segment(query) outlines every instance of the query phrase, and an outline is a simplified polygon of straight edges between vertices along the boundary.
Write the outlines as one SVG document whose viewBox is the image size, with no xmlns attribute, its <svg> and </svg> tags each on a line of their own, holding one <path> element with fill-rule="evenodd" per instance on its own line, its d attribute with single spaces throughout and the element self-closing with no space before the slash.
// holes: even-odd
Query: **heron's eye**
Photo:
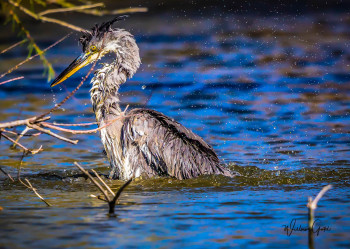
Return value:
<svg viewBox="0 0 350 249">
<path fill-rule="evenodd" d="M 90 47 L 90 50 L 93 52 L 97 51 L 97 47 L 93 45 L 93 46 Z"/>
</svg>

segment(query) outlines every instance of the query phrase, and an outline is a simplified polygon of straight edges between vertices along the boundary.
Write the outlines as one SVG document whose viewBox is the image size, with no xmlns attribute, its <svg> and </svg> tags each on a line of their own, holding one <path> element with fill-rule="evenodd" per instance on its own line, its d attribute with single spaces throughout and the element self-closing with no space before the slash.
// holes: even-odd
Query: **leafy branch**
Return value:
<svg viewBox="0 0 350 249">
<path fill-rule="evenodd" d="M 29 42 L 28 47 L 29 52 L 28 57 L 30 57 L 32 53 L 33 49 L 34 49 L 36 53 L 40 56 L 40 58 L 43 63 L 45 69 L 44 74 L 47 72 L 48 80 L 49 81 L 54 77 L 55 73 L 51 63 L 48 61 L 43 52 L 34 40 L 30 34 L 30 33 L 24 26 L 20 20 L 18 16 L 14 11 L 13 9 L 10 9 L 8 13 L 12 16 L 12 19 L 19 28 L 20 30 L 19 34 L 23 37 L 23 36 L 26 37 L 27 41 Z"/>
<path fill-rule="evenodd" d="M 112 10 L 110 11 L 97 9 L 105 6 L 106 5 L 103 3 L 77 5 L 66 0 L 31 0 L 28 7 L 24 4 L 29 2 L 27 1 L 6 0 L 0 2 L 1 6 L 1 14 L 7 16 L 6 23 L 12 22 L 13 28 L 17 28 L 18 35 L 25 39 L 10 47 L 8 50 L 21 44 L 28 43 L 27 47 L 28 49 L 28 56 L 29 58 L 34 50 L 37 55 L 39 55 L 44 67 L 44 73 L 47 77 L 49 82 L 54 76 L 55 72 L 51 64 L 45 56 L 44 51 L 40 49 L 40 48 L 31 35 L 29 30 L 25 26 L 21 20 L 19 14 L 22 13 L 33 18 L 34 19 L 41 22 L 52 23 L 68 28 L 75 31 L 85 31 L 85 29 L 64 21 L 55 18 L 47 17 L 47 15 L 51 14 L 67 12 L 78 12 L 86 14 L 98 16 L 140 12 L 146 12 L 148 8 L 131 8 Z M 46 9 L 38 13 L 35 11 L 36 8 Z M 61 6 L 58 9 L 57 6 Z"/>
</svg>

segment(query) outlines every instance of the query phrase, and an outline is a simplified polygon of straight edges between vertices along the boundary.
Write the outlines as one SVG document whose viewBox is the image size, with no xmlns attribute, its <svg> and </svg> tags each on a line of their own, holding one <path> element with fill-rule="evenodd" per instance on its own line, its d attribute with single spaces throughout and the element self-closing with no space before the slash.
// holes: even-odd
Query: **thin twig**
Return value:
<svg viewBox="0 0 350 249">
<path fill-rule="evenodd" d="M 1 132 L 4 132 L 19 136 L 20 135 L 22 134 L 17 132 L 11 131 L 9 131 L 4 129 L 0 129 Z M 28 134 L 23 134 L 23 137 L 35 137 L 40 135 L 42 133 L 40 132 L 36 132 L 38 133 Z"/>
<path fill-rule="evenodd" d="M 45 122 L 48 124 L 59 126 L 89 126 L 99 124 L 99 122 L 81 123 L 73 124 L 60 123 L 52 122 L 54 123 L 49 123 Z"/>
<path fill-rule="evenodd" d="M 36 57 L 44 53 L 48 50 L 55 46 L 59 43 L 61 42 L 72 34 L 73 33 L 69 33 L 69 34 L 65 36 L 59 40 L 52 44 L 48 47 L 41 51 L 41 52 L 34 55 L 19 63 L 18 64 L 11 68 L 6 72 L 1 75 L 0 74 L 0 78 L 2 78 L 8 74 L 19 68 L 22 65 Z"/>
<path fill-rule="evenodd" d="M 17 142 L 11 138 L 4 134 L 1 134 L 1 136 L 2 136 L 14 144 L 18 145 L 20 147 L 25 151 L 27 152 L 31 152 L 31 150 L 27 148 L 18 142 Z"/>
<path fill-rule="evenodd" d="M 76 11 L 88 9 L 100 7 L 104 7 L 104 3 L 95 3 L 97 4 L 84 5 L 72 7 L 64 8 L 51 9 L 47 10 L 44 11 L 39 13 L 38 15 L 42 17 L 43 16 L 49 14 L 57 13 L 61 12 L 65 12 Z"/>
<path fill-rule="evenodd" d="M 14 180 L 11 175 L 2 169 L 2 167 L 0 167 L 0 171 L 5 175 L 13 182 L 14 182 Z"/>
<path fill-rule="evenodd" d="M 17 132 L 16 132 L 3 129 L 0 129 L 1 132 L 3 132 L 19 136 L 20 135 L 22 134 Z M 27 137 L 38 136 L 42 133 L 40 132 L 36 133 L 30 134 L 23 134 L 23 136 Z"/>
<path fill-rule="evenodd" d="M 316 197 L 312 202 L 311 206 L 309 206 L 313 209 L 316 209 L 317 208 L 317 204 L 318 202 L 326 192 L 332 188 L 332 185 L 328 185 L 324 187 L 323 187 L 321 191 L 320 191 Z"/>
<path fill-rule="evenodd" d="M 35 150 L 31 150 L 32 155 L 33 154 L 36 154 L 41 151 L 43 150 L 42 147 L 42 146 L 41 144 L 39 148 Z"/>
<path fill-rule="evenodd" d="M 16 43 L 5 49 L 0 52 L 0 54 L 2 54 L 10 50 L 23 43 L 27 41 L 27 39 L 23 39 L 23 40 Z"/>
<path fill-rule="evenodd" d="M 74 134 L 85 134 L 97 132 L 100 129 L 98 128 L 90 130 L 74 130 L 63 128 L 56 126 L 52 125 L 48 123 L 43 122 L 42 125 L 48 128 L 54 129 L 60 131 L 66 132 Z"/>
<path fill-rule="evenodd" d="M 21 184 L 22 184 L 29 189 L 31 189 L 38 197 L 40 199 L 48 206 L 53 206 L 43 198 L 36 190 L 36 188 L 34 188 L 30 182 L 26 177 L 25 180 L 27 183 L 26 185 L 20 178 L 19 180 Z"/>
<path fill-rule="evenodd" d="M 20 133 L 15 141 L 17 144 L 21 138 L 30 130 L 32 129 L 27 126 L 25 128 L 21 133 L 21 135 Z M 16 144 L 14 143 L 12 146 L 12 148 L 16 148 Z"/>
<path fill-rule="evenodd" d="M 76 162 L 74 162 L 74 163 L 83 173 L 89 177 L 89 178 L 102 193 L 108 201 L 109 203 L 111 200 L 106 192 L 102 187 L 91 175 L 91 174 L 82 167 Z"/>
<path fill-rule="evenodd" d="M 43 122 L 41 124 L 46 127 L 57 130 L 74 134 L 87 134 L 94 133 L 98 131 L 107 127 L 112 124 L 116 121 L 122 118 L 124 118 L 127 116 L 121 116 L 109 121 L 104 125 L 100 127 L 94 129 L 88 130 L 73 130 L 60 127 L 53 125 L 49 123 Z"/>
<path fill-rule="evenodd" d="M 129 103 L 125 108 L 123 112 L 122 111 L 122 115 L 125 115 L 126 112 L 129 107 Z"/>
<path fill-rule="evenodd" d="M 79 140 L 72 140 L 59 135 L 55 133 L 50 130 L 45 129 L 40 127 L 39 125 L 33 124 L 28 123 L 27 125 L 31 128 L 35 129 L 41 132 L 54 137 L 63 141 L 74 144 L 77 144 Z"/>
<path fill-rule="evenodd" d="M 20 76 L 20 77 L 13 78 L 2 82 L 0 82 L 0 86 L 1 85 L 14 81 L 19 80 L 24 78 L 24 76 Z"/>
<path fill-rule="evenodd" d="M 7 128 L 9 128 L 17 126 L 25 125 L 29 122 L 30 123 L 38 123 L 50 119 L 50 116 L 44 116 L 40 118 L 36 116 L 26 119 L 22 120 L 18 120 L 4 123 L 0 123 L 0 129 Z"/>
<path fill-rule="evenodd" d="M 118 10 L 109 11 L 105 11 L 104 15 L 105 14 L 112 14 L 110 15 L 121 14 L 131 13 L 142 12 L 147 12 L 148 10 L 148 8 L 142 7 L 130 7 L 132 8 L 116 9 Z"/>
<path fill-rule="evenodd" d="M 21 143 L 17 142 L 8 136 L 2 133 L 1 132 L 1 136 L 2 136 L 14 144 L 18 146 L 24 150 L 24 152 L 28 153 L 29 152 L 34 155 L 43 150 L 41 145 L 38 149 L 34 150 L 31 150 L 27 148 L 23 145 Z"/>
<path fill-rule="evenodd" d="M 20 177 L 22 165 L 24 158 L 28 153 L 28 152 L 24 150 L 21 157 L 18 167 L 17 172 L 17 179 L 20 180 Z"/>
<path fill-rule="evenodd" d="M 96 10 L 87 10 L 79 11 L 83 13 L 99 16 L 110 15 L 126 14 L 129 13 L 146 12 L 148 11 L 148 8 L 142 7 L 131 7 L 129 8 L 119 9 L 110 11 L 106 10 L 100 10 L 102 11 Z"/>
<path fill-rule="evenodd" d="M 104 186 L 110 193 L 114 198 L 115 193 L 114 195 L 114 193 L 111 189 L 99 175 L 95 170 L 91 169 L 91 170 L 96 176 Z"/>
</svg>

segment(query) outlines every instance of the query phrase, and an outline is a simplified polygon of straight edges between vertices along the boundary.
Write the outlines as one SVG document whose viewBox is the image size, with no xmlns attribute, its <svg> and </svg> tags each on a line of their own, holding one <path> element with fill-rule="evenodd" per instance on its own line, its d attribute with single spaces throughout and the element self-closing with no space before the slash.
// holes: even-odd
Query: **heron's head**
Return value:
<svg viewBox="0 0 350 249">
<path fill-rule="evenodd" d="M 107 54 L 112 52 L 116 54 L 116 64 L 118 67 L 119 72 L 123 72 L 127 77 L 131 77 L 137 70 L 141 63 L 139 55 L 139 50 L 134 38 L 130 33 L 122 29 L 114 29 L 111 27 L 114 22 L 125 18 L 125 15 L 120 17 L 117 17 L 110 21 L 93 27 L 91 32 L 87 31 L 83 33 L 79 40 L 83 48 L 83 53 L 78 57 L 55 79 L 51 85 L 52 87 L 61 83 L 79 70 L 87 65 L 100 59 Z"/>
</svg>

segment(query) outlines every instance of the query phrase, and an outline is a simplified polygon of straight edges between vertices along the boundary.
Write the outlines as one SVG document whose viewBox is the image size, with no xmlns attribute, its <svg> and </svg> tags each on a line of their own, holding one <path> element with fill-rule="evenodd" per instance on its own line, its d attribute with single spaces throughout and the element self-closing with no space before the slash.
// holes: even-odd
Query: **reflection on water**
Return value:
<svg viewBox="0 0 350 249">
<path fill-rule="evenodd" d="M 47 208 L 21 185 L 12 183 L 0 175 L 1 197 L 0 205 L 6 209 L 0 213 L 1 234 L 7 234 L 0 242 L 0 246 L 5 248 L 54 246 L 58 248 L 135 246 L 140 245 L 163 247 L 200 246 L 203 242 L 213 247 L 253 246 L 294 248 L 298 244 L 307 245 L 307 234 L 296 232 L 289 238 L 282 230 L 294 217 L 305 226 L 307 196 L 316 195 L 321 186 L 331 183 L 335 186 L 321 201 L 316 213 L 322 224 L 330 226 L 332 230 L 315 238 L 316 247 L 349 247 L 348 236 L 350 229 L 349 196 L 349 152 L 350 148 L 349 126 L 350 74 L 349 19 L 345 15 L 322 15 L 294 18 L 254 18 L 233 16 L 221 19 L 192 18 L 190 22 L 180 21 L 170 29 L 166 22 L 158 22 L 146 32 L 134 30 L 140 48 L 143 64 L 134 78 L 121 87 L 123 106 L 146 107 L 160 111 L 174 118 L 201 136 L 213 146 L 223 161 L 243 175 L 234 179 L 212 176 L 182 181 L 171 179 L 154 179 L 134 182 L 123 195 L 117 218 L 107 218 L 105 204 L 88 197 L 96 189 L 83 179 L 71 177 L 77 172 L 72 165 L 72 161 L 78 160 L 87 168 L 94 168 L 101 172 L 107 172 L 107 163 L 103 155 L 98 135 L 70 136 L 81 140 L 77 147 L 43 135 L 38 139 L 27 138 L 24 143 L 31 148 L 45 147 L 42 153 L 24 158 L 23 173 L 55 207 Z M 79 81 L 83 73 L 77 75 L 60 88 L 51 90 L 42 75 L 41 64 L 37 62 L 19 70 L 11 76 L 25 76 L 25 80 L 0 86 L 0 100 L 1 120 L 11 120 L 37 114 L 46 110 L 63 98 Z M 85 85 L 62 109 L 52 116 L 55 121 L 69 123 L 89 122 L 94 120 L 89 99 L 89 83 Z M 60 72 L 80 51 L 71 40 L 49 51 L 48 56 L 61 63 L 55 67 Z M 18 150 L 2 150 L 1 163 L 13 175 L 21 155 Z M 19 54 L 15 51 L 7 53 L 6 60 L 15 61 Z M 122 182 L 110 181 L 116 189 Z M 7 66 L 2 63 L 1 71 Z"/>
</svg>

